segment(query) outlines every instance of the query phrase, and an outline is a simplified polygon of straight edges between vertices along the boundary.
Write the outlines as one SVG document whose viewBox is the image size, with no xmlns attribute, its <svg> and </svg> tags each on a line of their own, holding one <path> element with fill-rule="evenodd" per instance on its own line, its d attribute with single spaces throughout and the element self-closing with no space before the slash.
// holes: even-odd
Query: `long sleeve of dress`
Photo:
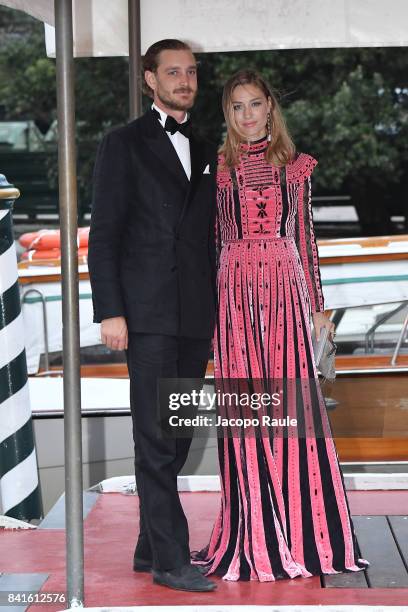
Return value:
<svg viewBox="0 0 408 612">
<path fill-rule="evenodd" d="M 216 187 L 214 182 L 214 208 L 213 213 L 210 218 L 209 239 L 209 256 L 211 267 L 212 282 L 214 294 L 215 302 L 217 299 L 217 274 L 219 258 L 219 231 L 217 226 L 218 222 L 216 195 Z"/>
<path fill-rule="evenodd" d="M 299 177 L 299 200 L 298 212 L 296 220 L 296 243 L 300 255 L 308 289 L 311 305 L 311 309 L 312 313 L 324 311 L 324 301 L 322 289 L 318 252 L 313 224 L 313 218 L 311 200 L 311 176 L 313 169 L 317 162 L 313 157 L 305 154 L 301 154 L 302 162 L 302 171 Z"/>
</svg>

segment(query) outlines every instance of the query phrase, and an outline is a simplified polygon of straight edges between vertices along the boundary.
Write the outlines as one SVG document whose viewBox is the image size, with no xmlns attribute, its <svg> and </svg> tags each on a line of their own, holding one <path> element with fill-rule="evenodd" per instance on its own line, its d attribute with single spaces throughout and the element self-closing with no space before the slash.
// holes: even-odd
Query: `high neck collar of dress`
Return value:
<svg viewBox="0 0 408 612">
<path fill-rule="evenodd" d="M 246 153 L 260 153 L 266 150 L 268 145 L 267 136 L 262 137 L 262 138 L 255 141 L 247 142 L 242 142 L 240 145 L 242 151 Z"/>
</svg>

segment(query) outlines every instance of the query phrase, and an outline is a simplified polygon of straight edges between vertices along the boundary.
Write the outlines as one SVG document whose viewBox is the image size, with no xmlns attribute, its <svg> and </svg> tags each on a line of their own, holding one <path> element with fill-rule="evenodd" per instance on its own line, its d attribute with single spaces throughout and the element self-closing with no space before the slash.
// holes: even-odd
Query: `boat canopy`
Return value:
<svg viewBox="0 0 408 612">
<path fill-rule="evenodd" d="M 404 0 L 394 0 L 388 3 L 381 0 L 310 0 L 306 2 L 295 0 L 216 0 L 196 0 L 190 3 L 183 0 L 141 0 L 141 54 L 155 41 L 166 38 L 179 38 L 190 43 L 196 52 L 243 51 L 277 49 L 349 47 L 404 46 L 408 45 L 408 3 Z M 116 0 L 112 2 L 101 0 L 73 0 L 74 46 L 74 56 L 81 57 L 128 56 L 128 0 Z M 54 0 L 0 0 L 0 4 L 22 10 L 45 23 L 47 54 L 55 57 Z"/>
</svg>

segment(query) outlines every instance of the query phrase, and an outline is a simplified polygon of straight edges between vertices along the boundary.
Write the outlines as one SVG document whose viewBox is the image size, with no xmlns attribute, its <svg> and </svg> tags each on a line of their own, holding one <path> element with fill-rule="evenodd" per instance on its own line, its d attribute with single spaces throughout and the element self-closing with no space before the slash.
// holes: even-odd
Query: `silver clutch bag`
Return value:
<svg viewBox="0 0 408 612">
<path fill-rule="evenodd" d="M 312 340 L 315 363 L 324 380 L 334 381 L 336 376 L 335 363 L 335 356 L 337 348 L 336 344 L 331 339 L 328 330 L 324 327 L 321 329 L 319 341 L 317 341 L 315 331 L 312 332 Z"/>
</svg>

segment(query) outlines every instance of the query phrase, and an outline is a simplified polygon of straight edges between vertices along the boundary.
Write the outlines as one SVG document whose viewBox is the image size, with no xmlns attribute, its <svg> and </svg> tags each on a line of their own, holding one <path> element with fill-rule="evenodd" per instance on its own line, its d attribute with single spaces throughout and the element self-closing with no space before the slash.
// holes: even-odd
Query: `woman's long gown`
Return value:
<svg viewBox="0 0 408 612">
<path fill-rule="evenodd" d="M 300 153 L 287 167 L 279 168 L 267 163 L 264 156 L 267 143 L 263 140 L 243 146 L 238 165 L 233 173 L 225 168 L 220 156 L 217 178 L 218 239 L 220 243 L 218 282 L 219 309 L 214 345 L 215 379 L 299 379 L 316 381 L 317 374 L 313 358 L 309 320 L 310 313 L 324 310 L 317 249 L 313 230 L 311 204 L 311 174 L 317 162 L 310 155 Z M 310 429 L 307 436 L 226 436 L 218 440 L 221 484 L 221 506 L 208 546 L 196 556 L 196 561 L 206 565 L 209 574 L 215 573 L 229 580 L 250 579 L 262 581 L 360 570 L 368 566 L 368 562 L 359 558 L 342 476 L 323 398 L 317 383 L 318 409 L 313 421 L 327 434 L 318 437 Z M 307 400 L 295 409 L 305 412 Z"/>
</svg>

